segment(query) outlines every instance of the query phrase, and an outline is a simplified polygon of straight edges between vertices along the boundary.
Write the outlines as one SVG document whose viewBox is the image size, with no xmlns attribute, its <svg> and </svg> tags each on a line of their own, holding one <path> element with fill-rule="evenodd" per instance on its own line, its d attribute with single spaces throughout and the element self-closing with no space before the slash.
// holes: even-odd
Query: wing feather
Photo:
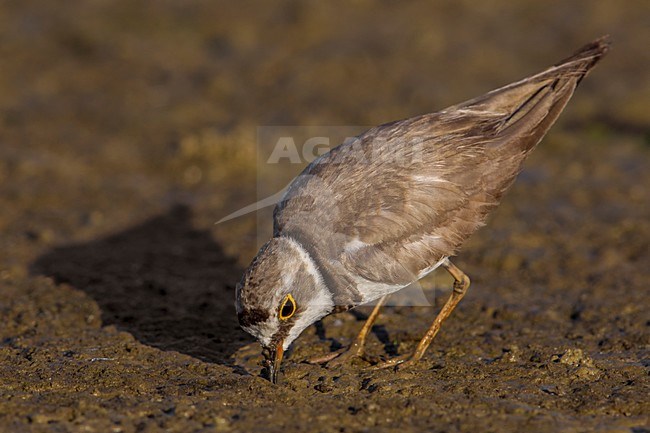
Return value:
<svg viewBox="0 0 650 433">
<path fill-rule="evenodd" d="M 523 161 L 552 125 L 570 98 L 580 80 L 607 50 L 607 40 L 599 40 L 587 46 L 579 53 L 539 74 L 439 112 L 379 126 L 340 146 L 313 162 L 291 185 L 275 211 L 275 234 L 298 234 L 325 260 L 343 267 L 351 274 L 370 281 L 394 284 L 407 284 L 417 279 L 423 271 L 446 257 L 453 255 L 464 241 L 481 225 L 520 171 Z"/>
</svg>

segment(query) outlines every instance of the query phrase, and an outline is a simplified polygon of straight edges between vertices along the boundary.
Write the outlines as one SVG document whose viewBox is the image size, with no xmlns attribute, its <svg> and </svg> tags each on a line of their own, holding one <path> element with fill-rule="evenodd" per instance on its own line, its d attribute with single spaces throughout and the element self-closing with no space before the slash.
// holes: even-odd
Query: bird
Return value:
<svg viewBox="0 0 650 433">
<path fill-rule="evenodd" d="M 353 343 L 348 347 L 316 359 L 318 363 L 338 362 L 363 355 L 365 340 L 387 297 L 442 266 L 454 279 L 450 296 L 413 352 L 387 360 L 376 367 L 406 368 L 415 365 L 422 357 L 442 325 L 468 290 L 470 278 L 451 261 L 467 238 L 485 223 L 487 216 L 497 205 L 522 169 L 522 163 L 550 129 L 587 73 L 607 52 L 611 44 L 609 36 L 604 36 L 586 45 L 567 58 L 541 72 L 443 110 L 377 126 L 343 143 L 310 163 L 289 185 L 273 211 L 273 237 L 263 245 L 237 284 L 235 305 L 240 326 L 261 343 L 264 360 L 262 374 L 276 384 L 284 353 L 305 329 L 326 316 L 376 301 L 375 307 Z"/>
</svg>

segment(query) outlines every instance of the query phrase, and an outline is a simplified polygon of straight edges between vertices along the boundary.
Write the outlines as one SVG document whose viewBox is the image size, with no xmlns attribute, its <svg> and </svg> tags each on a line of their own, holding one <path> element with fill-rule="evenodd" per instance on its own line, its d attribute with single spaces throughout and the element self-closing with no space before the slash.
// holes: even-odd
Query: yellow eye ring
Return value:
<svg viewBox="0 0 650 433">
<path fill-rule="evenodd" d="M 288 294 L 284 299 L 279 309 L 279 320 L 287 320 L 293 316 L 297 310 L 297 306 L 295 301 L 291 294 Z"/>
</svg>

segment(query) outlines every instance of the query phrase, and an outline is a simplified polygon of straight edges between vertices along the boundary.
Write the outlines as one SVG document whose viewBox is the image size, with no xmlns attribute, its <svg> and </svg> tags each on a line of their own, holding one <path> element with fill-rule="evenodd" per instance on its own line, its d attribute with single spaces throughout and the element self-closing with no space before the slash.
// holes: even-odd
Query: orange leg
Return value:
<svg viewBox="0 0 650 433">
<path fill-rule="evenodd" d="M 470 285 L 470 278 L 457 267 L 447 258 L 441 265 L 451 274 L 454 279 L 453 290 L 449 298 L 422 339 L 413 353 L 395 358 L 389 360 L 374 367 L 377 368 L 386 368 L 398 365 L 405 366 L 411 366 L 419 361 L 422 357 L 438 332 L 442 324 L 449 316 L 463 297 Z"/>
<path fill-rule="evenodd" d="M 380 309 L 386 301 L 388 295 L 385 295 L 378 301 L 353 343 L 348 347 L 339 350 L 320 357 L 313 358 L 308 361 L 309 363 L 318 364 L 328 363 L 330 365 L 339 365 L 344 363 L 355 357 L 363 357 L 366 339 L 371 330 L 373 325 L 379 314 Z"/>
</svg>

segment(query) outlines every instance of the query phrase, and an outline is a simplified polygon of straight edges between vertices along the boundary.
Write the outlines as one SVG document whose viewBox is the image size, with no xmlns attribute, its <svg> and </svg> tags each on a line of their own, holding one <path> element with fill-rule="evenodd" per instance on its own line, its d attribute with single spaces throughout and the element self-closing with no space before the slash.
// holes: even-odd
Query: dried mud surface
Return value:
<svg viewBox="0 0 650 433">
<path fill-rule="evenodd" d="M 453 431 L 610 431 L 640 433 L 649 431 L 650 396 L 650 200 L 650 83 L 646 2 L 437 2 L 271 3 L 169 2 L 40 2 L 35 0 L 0 4 L 0 277 L 0 432 L 82 432 Z M 282 383 L 276 386 L 259 377 L 259 347 L 238 327 L 233 308 L 233 287 L 258 245 L 254 216 L 215 226 L 212 222 L 256 199 L 256 126 L 277 124 L 371 125 L 444 107 L 542 68 L 606 31 L 615 36 L 615 49 L 583 84 L 561 120 L 526 164 L 526 169 L 487 225 L 469 241 L 455 262 L 472 277 L 472 287 L 416 369 L 371 371 L 362 360 L 335 369 L 306 364 L 305 359 L 344 346 L 360 327 L 367 310 L 331 316 L 299 337 L 283 366 Z M 387 357 L 411 351 L 448 294 L 449 279 L 442 273 L 425 282 L 433 307 L 385 307 L 369 340 L 368 352 Z"/>
</svg>

